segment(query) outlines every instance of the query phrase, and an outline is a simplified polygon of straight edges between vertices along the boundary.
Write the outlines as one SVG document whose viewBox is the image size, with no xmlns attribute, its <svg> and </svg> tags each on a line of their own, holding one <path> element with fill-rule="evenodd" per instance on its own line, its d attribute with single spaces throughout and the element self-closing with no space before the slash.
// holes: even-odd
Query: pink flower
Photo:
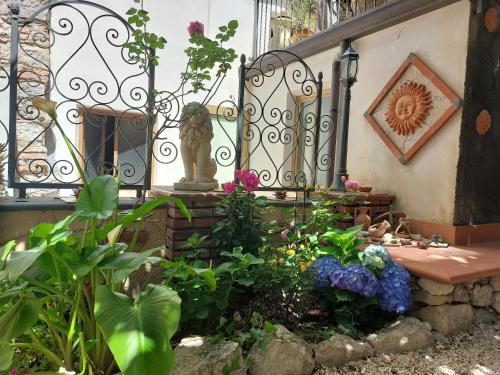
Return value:
<svg viewBox="0 0 500 375">
<path fill-rule="evenodd" d="M 344 184 L 346 191 L 353 192 L 357 192 L 359 188 L 359 184 L 354 180 L 348 179 L 344 181 Z"/>
<path fill-rule="evenodd" d="M 230 194 L 236 189 L 237 185 L 234 181 L 230 181 L 232 182 L 227 182 L 223 184 L 222 185 L 223 189 L 226 194 Z"/>
<path fill-rule="evenodd" d="M 193 36 L 195 34 L 199 34 L 203 35 L 204 33 L 204 24 L 198 21 L 192 21 L 194 22 L 190 22 L 188 27 L 187 30 L 190 35 L 191 36 Z"/>
<path fill-rule="evenodd" d="M 239 170 L 235 172 L 236 177 L 240 180 L 246 192 L 251 192 L 257 189 L 259 185 L 260 181 L 259 176 L 256 174 L 250 171 L 246 170 Z"/>
<path fill-rule="evenodd" d="M 16 367 L 12 369 L 10 373 L 10 375 L 18 375 L 18 371 L 17 367 Z"/>
</svg>

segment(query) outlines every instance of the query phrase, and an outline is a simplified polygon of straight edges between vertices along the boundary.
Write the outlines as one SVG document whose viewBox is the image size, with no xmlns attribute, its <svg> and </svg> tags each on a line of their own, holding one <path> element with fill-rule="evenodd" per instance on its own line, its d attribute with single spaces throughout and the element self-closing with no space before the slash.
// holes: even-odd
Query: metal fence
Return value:
<svg viewBox="0 0 500 375">
<path fill-rule="evenodd" d="M 323 31 L 347 19 L 365 12 L 388 1 L 386 0 L 256 0 L 254 18 L 255 29 L 254 48 L 253 55 L 258 56 L 270 50 L 281 49 L 285 48 L 316 33 Z"/>
<path fill-rule="evenodd" d="M 10 72 L 0 69 L 5 77 L 0 83 L 0 93 L 9 91 L 9 126 L 0 121 L 0 133 L 8 143 L 8 184 L 22 196 L 26 195 L 26 189 L 72 189 L 82 184 L 75 165 L 54 123 L 32 104 L 32 97 L 40 96 L 57 102 L 58 123 L 70 134 L 71 144 L 87 177 L 103 174 L 120 174 L 122 188 L 140 190 L 151 185 L 151 165 L 164 165 L 171 170 L 179 167 L 180 156 L 174 139 L 178 139 L 178 122 L 184 100 L 182 93 L 155 90 L 155 69 L 153 65 L 142 66 L 129 58 L 124 44 L 131 38 L 133 29 L 122 17 L 111 10 L 92 2 L 81 0 L 59 0 L 39 9 L 27 18 L 20 19 L 19 8 L 11 7 L 11 55 Z M 317 183 L 333 163 L 329 152 L 334 133 L 329 115 L 322 110 L 322 74 L 316 76 L 302 59 L 286 51 L 271 51 L 261 55 L 247 66 L 242 56 L 238 102 L 228 99 L 217 105 L 213 126 L 218 127 L 219 135 L 214 151 L 217 164 L 232 177 L 235 169 L 250 168 L 259 174 L 263 190 L 302 190 Z M 165 129 L 158 135 L 154 127 L 160 116 Z M 155 147 L 148 153 L 152 133 L 156 139 Z"/>
</svg>

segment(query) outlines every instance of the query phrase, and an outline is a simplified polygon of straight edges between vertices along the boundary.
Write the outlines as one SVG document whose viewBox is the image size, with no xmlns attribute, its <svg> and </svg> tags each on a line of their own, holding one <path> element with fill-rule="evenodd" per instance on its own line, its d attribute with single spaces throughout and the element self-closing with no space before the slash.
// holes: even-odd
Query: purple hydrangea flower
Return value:
<svg viewBox="0 0 500 375">
<path fill-rule="evenodd" d="M 390 262 L 392 263 L 387 263 L 380 278 L 380 288 L 377 295 L 381 308 L 386 311 L 401 314 L 408 310 L 408 308 L 413 304 L 411 290 L 409 286 L 410 279 L 410 275 L 401 265 Z"/>
<path fill-rule="evenodd" d="M 331 256 L 325 256 L 316 260 L 311 267 L 311 269 L 314 274 L 315 287 L 318 289 L 322 289 L 330 286 L 331 282 L 330 280 L 330 276 L 333 272 L 339 268 L 342 268 L 340 261 L 338 258 Z"/>
<path fill-rule="evenodd" d="M 357 293 L 366 297 L 372 297 L 377 294 L 379 287 L 379 282 L 373 273 L 363 266 L 358 264 L 352 264 L 335 270 L 330 275 L 331 286 Z"/>
</svg>

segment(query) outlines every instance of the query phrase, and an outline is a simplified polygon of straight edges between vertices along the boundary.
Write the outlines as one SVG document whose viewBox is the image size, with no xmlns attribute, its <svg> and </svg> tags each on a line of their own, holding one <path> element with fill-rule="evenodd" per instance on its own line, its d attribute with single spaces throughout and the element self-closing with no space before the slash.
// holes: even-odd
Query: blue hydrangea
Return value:
<svg viewBox="0 0 500 375">
<path fill-rule="evenodd" d="M 384 311 L 395 312 L 401 314 L 408 310 L 408 309 L 412 304 L 412 294 L 409 286 L 410 278 L 410 274 L 400 265 L 391 262 L 386 264 L 379 279 L 380 287 L 377 296 L 381 307 Z"/>
<path fill-rule="evenodd" d="M 314 273 L 315 287 L 318 289 L 322 289 L 330 286 L 331 282 L 330 279 L 330 275 L 336 270 L 341 267 L 341 263 L 339 259 L 335 257 L 331 256 L 325 256 L 317 259 L 311 267 L 312 272 Z"/>
<path fill-rule="evenodd" d="M 366 297 L 372 297 L 377 294 L 379 287 L 379 283 L 375 275 L 362 265 L 356 264 L 352 264 L 345 267 L 341 267 L 335 270 L 330 276 L 331 286 L 357 293 Z"/>
</svg>

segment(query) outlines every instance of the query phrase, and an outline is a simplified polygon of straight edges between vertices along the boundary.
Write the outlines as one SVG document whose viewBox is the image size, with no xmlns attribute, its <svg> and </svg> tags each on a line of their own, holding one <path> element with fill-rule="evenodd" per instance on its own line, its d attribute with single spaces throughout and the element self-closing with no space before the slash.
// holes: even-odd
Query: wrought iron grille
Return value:
<svg viewBox="0 0 500 375">
<path fill-rule="evenodd" d="M 260 56 L 247 67 L 243 63 L 240 69 L 241 78 L 240 82 L 238 127 L 241 138 L 237 144 L 241 149 L 235 153 L 241 157 L 237 160 L 237 167 L 249 168 L 260 176 L 262 190 L 303 190 L 319 183 L 328 184 L 326 173 L 332 166 L 332 156 L 329 151 L 334 135 L 334 131 L 331 116 L 322 109 L 323 86 L 321 71 L 317 78 L 306 63 L 298 56 L 286 51 L 277 50 L 268 52 Z"/>
<path fill-rule="evenodd" d="M 58 119 L 69 138 L 81 165 L 88 177 L 106 173 L 120 175 L 122 188 L 141 190 L 151 186 L 151 167 L 161 166 L 173 179 L 183 169 L 178 146 L 179 119 L 187 97 L 182 84 L 170 91 L 155 90 L 155 71 L 153 65 L 143 66 L 129 58 L 124 44 L 131 38 L 133 29 L 123 18 L 111 10 L 95 3 L 83 0 L 60 0 L 43 7 L 25 19 L 20 19 L 18 8 L 11 8 L 11 60 L 10 73 L 0 68 L 0 94 L 8 91 L 10 101 L 8 127 L 0 120 L 0 143 L 3 135 L 8 144 L 8 173 L 9 187 L 19 189 L 20 195 L 26 195 L 26 189 L 70 189 L 81 185 L 80 177 L 61 136 L 50 119 L 32 105 L 32 98 L 37 95 L 57 102 Z M 331 117 L 322 108 L 322 74 L 316 77 L 304 61 L 292 53 L 278 50 L 265 53 L 247 66 L 242 55 L 238 100 L 226 100 L 212 107 L 214 134 L 212 154 L 219 167 L 217 177 L 221 183 L 233 179 L 235 169 L 250 168 L 259 174 L 263 190 L 302 190 L 323 180 L 325 172 L 332 166 L 332 156 L 329 151 L 334 134 Z"/>
<path fill-rule="evenodd" d="M 139 189 L 147 180 L 146 160 L 147 132 L 152 123 L 153 66 L 143 66 L 131 59 L 124 45 L 132 36 L 133 29 L 127 21 L 111 10 L 93 2 L 77 0 L 55 1 L 37 10 L 26 19 L 20 19 L 18 6 L 11 7 L 12 18 L 11 29 L 10 111 L 9 120 L 9 186 L 24 191 L 28 188 L 72 188 L 82 183 L 76 167 L 55 125 L 47 116 L 32 105 L 32 98 L 37 96 L 57 101 L 58 120 L 67 135 L 84 171 L 89 177 L 103 173 L 117 175 L 119 170 L 122 188 Z"/>
<path fill-rule="evenodd" d="M 333 26 L 338 23 L 367 11 L 388 1 L 386 0 L 256 0 L 254 17 L 255 31 L 253 56 L 258 56 L 266 51 L 285 48 L 299 41 Z"/>
</svg>

